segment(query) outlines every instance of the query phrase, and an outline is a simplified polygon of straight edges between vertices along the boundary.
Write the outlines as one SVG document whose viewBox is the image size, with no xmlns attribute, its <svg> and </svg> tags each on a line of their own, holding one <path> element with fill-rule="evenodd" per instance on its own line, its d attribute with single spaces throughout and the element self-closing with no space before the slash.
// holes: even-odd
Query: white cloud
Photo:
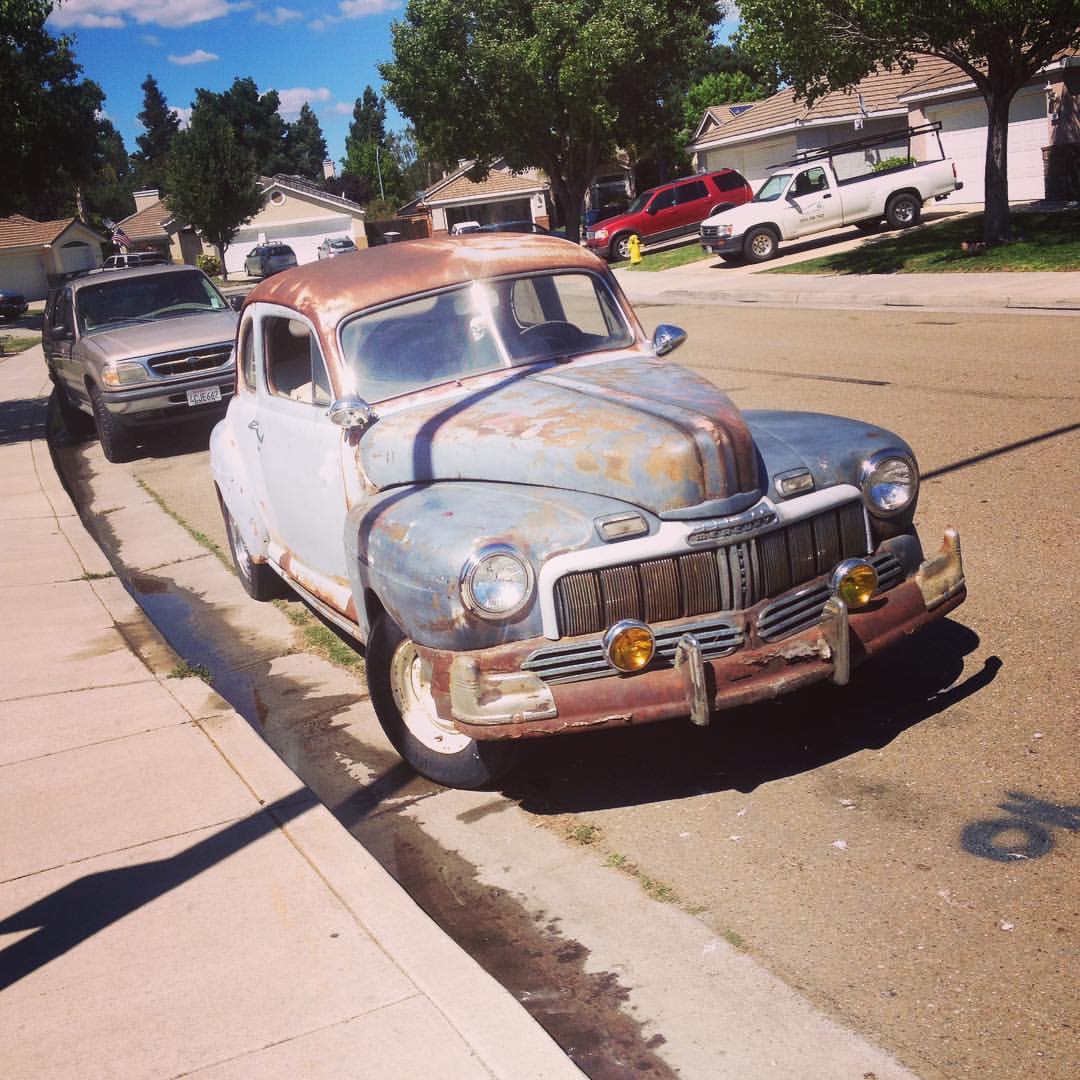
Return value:
<svg viewBox="0 0 1080 1080">
<path fill-rule="evenodd" d="M 201 49 L 197 49 L 192 52 L 183 56 L 169 55 L 168 59 L 170 63 L 181 66 L 187 66 L 217 61 L 220 57 L 216 54 Z"/>
<path fill-rule="evenodd" d="M 332 107 L 330 111 L 335 114 L 342 115 L 352 115 L 354 108 L 354 103 L 351 103 L 343 101 L 337 101 Z"/>
<path fill-rule="evenodd" d="M 139 37 L 146 44 L 152 46 L 160 46 L 162 43 L 160 38 L 153 34 L 144 34 Z"/>
<path fill-rule="evenodd" d="M 180 121 L 181 128 L 186 130 L 190 126 L 190 122 L 192 111 L 192 107 L 174 107 L 169 110 L 176 115 Z"/>
<path fill-rule="evenodd" d="M 312 21 L 308 24 L 310 29 L 317 31 L 323 31 L 340 22 L 348 20 L 358 19 L 371 15 L 379 14 L 400 9 L 401 5 L 400 0 L 341 0 L 338 4 L 338 15 L 326 15 Z"/>
<path fill-rule="evenodd" d="M 182 27 L 222 17 L 236 10 L 242 10 L 250 6 L 248 2 L 234 3 L 229 0 L 66 0 L 54 8 L 49 21 L 58 28 L 80 27 L 85 28 L 119 28 L 134 22 L 140 25 L 152 24 L 164 27 Z"/>
<path fill-rule="evenodd" d="M 278 26 L 303 17 L 303 12 L 282 6 L 277 6 L 271 11 L 258 11 L 254 17 L 255 21 Z"/>
<path fill-rule="evenodd" d="M 294 117 L 298 115 L 303 104 L 307 103 L 311 105 L 316 102 L 325 102 L 330 100 L 332 96 L 330 90 L 324 87 L 316 89 L 299 87 L 295 88 L 277 90 L 279 98 L 279 107 L 278 112 L 284 117 Z"/>
</svg>

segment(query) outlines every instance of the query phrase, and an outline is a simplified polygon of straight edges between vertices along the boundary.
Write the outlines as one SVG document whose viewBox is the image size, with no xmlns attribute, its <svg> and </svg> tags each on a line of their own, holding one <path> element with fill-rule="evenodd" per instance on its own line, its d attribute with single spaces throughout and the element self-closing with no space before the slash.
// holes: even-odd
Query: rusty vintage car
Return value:
<svg viewBox="0 0 1080 1080">
<path fill-rule="evenodd" d="M 913 451 L 897 435 L 863 422 L 809 413 L 740 410 L 708 380 L 665 358 L 686 336 L 668 325 L 647 337 L 604 262 L 556 238 L 480 235 L 412 242 L 289 270 L 256 287 L 243 306 L 237 340 L 237 389 L 211 440 L 212 467 L 239 576 L 251 596 L 269 599 L 283 583 L 365 647 L 369 690 L 381 724 L 398 752 L 418 771 L 449 786 L 481 786 L 493 781 L 525 738 L 684 717 L 704 726 L 718 709 L 778 696 L 822 679 L 844 684 L 855 665 L 955 608 L 966 596 L 958 536 L 949 528 L 939 552 L 926 559 L 913 525 L 919 479 Z"/>
</svg>

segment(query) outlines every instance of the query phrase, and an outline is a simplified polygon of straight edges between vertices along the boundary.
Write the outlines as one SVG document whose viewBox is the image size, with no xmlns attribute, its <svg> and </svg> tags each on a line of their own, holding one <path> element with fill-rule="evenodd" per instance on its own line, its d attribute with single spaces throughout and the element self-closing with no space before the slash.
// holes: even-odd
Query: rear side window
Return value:
<svg viewBox="0 0 1080 1080">
<path fill-rule="evenodd" d="M 708 197 L 708 189 L 703 181 L 694 181 L 686 184 L 679 185 L 676 191 L 676 195 L 677 203 L 683 204 Z"/>
<path fill-rule="evenodd" d="M 255 391 L 256 372 L 254 346 L 254 337 L 251 320 L 247 318 L 243 324 L 239 335 L 238 354 L 238 367 L 240 374 L 241 386 L 250 391 Z"/>
<path fill-rule="evenodd" d="M 746 182 L 743 177 L 738 173 L 733 171 L 728 173 L 714 177 L 714 182 L 719 190 L 725 192 L 743 188 Z"/>
</svg>

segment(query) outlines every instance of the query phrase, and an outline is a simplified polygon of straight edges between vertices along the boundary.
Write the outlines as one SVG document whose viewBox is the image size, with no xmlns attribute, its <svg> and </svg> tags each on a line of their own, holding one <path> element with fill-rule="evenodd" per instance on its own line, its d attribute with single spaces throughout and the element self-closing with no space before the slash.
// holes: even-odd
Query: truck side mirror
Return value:
<svg viewBox="0 0 1080 1080">
<path fill-rule="evenodd" d="M 331 405 L 327 414 L 332 423 L 347 430 L 354 430 L 358 429 L 361 434 L 379 418 L 371 407 L 363 398 L 355 395 L 349 395 L 342 398 L 336 399 Z"/>
<path fill-rule="evenodd" d="M 659 357 L 666 355 L 684 343 L 688 337 L 686 331 L 673 325 L 661 324 L 655 329 L 652 340 L 652 344 L 655 354 Z"/>
</svg>

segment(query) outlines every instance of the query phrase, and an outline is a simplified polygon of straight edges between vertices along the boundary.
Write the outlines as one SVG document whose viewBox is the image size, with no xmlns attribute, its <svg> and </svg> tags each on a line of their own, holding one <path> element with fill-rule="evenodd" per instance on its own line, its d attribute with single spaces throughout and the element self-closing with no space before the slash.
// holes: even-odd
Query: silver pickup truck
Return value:
<svg viewBox="0 0 1080 1080">
<path fill-rule="evenodd" d="M 752 201 L 727 209 L 704 220 L 699 231 L 704 252 L 719 255 L 726 261 L 762 262 L 776 256 L 780 243 L 846 225 L 870 232 L 884 219 L 890 228 L 899 229 L 919 224 L 923 205 L 931 199 L 942 199 L 963 186 L 957 178 L 955 163 L 943 154 L 938 123 L 903 129 L 807 152 L 777 168 L 759 188 Z M 939 155 L 932 160 L 918 161 L 917 148 L 935 144 Z"/>
<path fill-rule="evenodd" d="M 107 461 L 127 461 L 135 452 L 140 429 L 194 419 L 214 410 L 223 411 L 234 389 L 235 369 L 231 354 L 237 316 L 228 302 L 201 270 L 188 266 L 159 266 L 120 270 L 94 271 L 66 282 L 49 292 L 42 328 L 44 354 L 62 416 L 72 434 L 89 429 L 91 416 Z"/>
</svg>

